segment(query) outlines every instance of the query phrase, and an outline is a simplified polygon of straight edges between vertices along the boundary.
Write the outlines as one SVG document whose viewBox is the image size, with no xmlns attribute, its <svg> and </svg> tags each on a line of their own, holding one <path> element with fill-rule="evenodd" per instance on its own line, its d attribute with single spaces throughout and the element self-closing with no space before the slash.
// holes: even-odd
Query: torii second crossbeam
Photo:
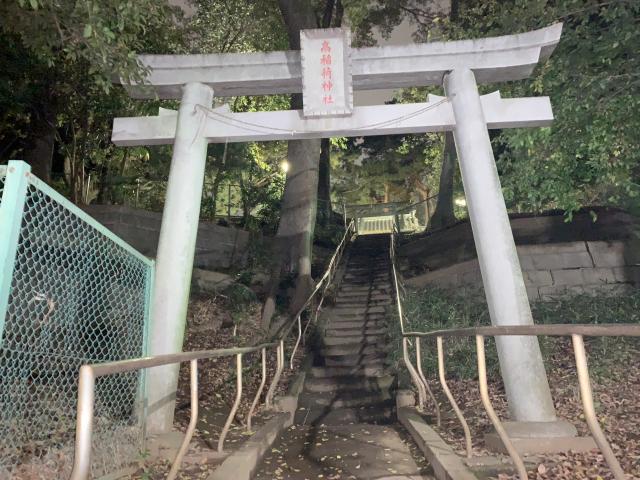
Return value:
<svg viewBox="0 0 640 480">
<path fill-rule="evenodd" d="M 227 106 L 214 109 L 201 106 L 207 117 L 199 132 L 210 143 L 286 140 L 342 136 L 366 136 L 449 131 L 454 129 L 455 121 L 451 105 L 447 98 L 430 95 L 427 103 L 402 104 L 356 107 L 352 115 L 347 117 L 305 118 L 300 110 L 264 112 L 231 113 Z M 548 126 L 554 120 L 549 97 L 503 99 L 498 91 L 481 97 L 483 111 L 488 129 Z M 112 140 L 117 146 L 129 146 L 174 144 L 178 112 L 163 110 L 159 116 L 118 118 L 114 119 Z"/>
</svg>

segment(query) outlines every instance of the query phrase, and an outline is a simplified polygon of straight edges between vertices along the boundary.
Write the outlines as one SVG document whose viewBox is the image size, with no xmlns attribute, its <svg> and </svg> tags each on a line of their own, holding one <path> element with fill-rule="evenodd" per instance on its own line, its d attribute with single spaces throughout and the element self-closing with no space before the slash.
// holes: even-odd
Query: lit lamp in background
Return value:
<svg viewBox="0 0 640 480">
<path fill-rule="evenodd" d="M 285 161 L 282 161 L 280 165 L 281 169 L 284 173 L 287 173 L 289 170 L 290 166 L 288 161 L 284 160 Z"/>
<path fill-rule="evenodd" d="M 466 199 L 463 197 L 459 197 L 454 200 L 455 205 L 462 207 L 466 207 Z"/>
</svg>

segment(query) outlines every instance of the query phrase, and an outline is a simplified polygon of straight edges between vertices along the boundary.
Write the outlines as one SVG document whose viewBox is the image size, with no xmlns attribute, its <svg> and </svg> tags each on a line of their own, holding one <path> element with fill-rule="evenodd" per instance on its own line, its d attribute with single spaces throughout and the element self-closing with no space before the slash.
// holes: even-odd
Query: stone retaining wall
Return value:
<svg viewBox="0 0 640 480">
<path fill-rule="evenodd" d="M 158 243 L 162 214 L 124 206 L 110 205 L 90 205 L 83 208 L 86 212 L 142 253 L 150 257 L 155 257 Z M 221 268 L 228 268 L 233 265 L 241 265 L 245 262 L 249 239 L 249 232 L 231 227 L 223 227 L 210 222 L 200 221 L 196 244 L 196 253 L 194 267 L 209 270 Z"/>
<path fill-rule="evenodd" d="M 619 292 L 640 285 L 640 266 L 637 253 L 629 241 L 579 241 L 547 244 L 519 245 L 517 249 L 530 300 L 548 300 L 569 293 Z M 420 288 L 430 285 L 435 285 L 444 287 L 481 286 L 482 280 L 477 259 L 472 259 L 409 278 L 405 276 L 405 280 L 408 285 Z"/>
</svg>

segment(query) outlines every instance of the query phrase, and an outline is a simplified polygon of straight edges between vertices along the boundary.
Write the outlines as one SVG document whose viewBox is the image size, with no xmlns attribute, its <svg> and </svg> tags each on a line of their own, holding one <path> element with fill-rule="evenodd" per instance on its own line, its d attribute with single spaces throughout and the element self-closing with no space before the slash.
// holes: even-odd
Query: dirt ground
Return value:
<svg viewBox="0 0 640 480">
<path fill-rule="evenodd" d="M 611 348 L 618 349 L 614 358 L 606 358 L 599 350 L 598 355 L 590 355 L 589 362 L 594 399 L 600 424 L 629 479 L 640 479 L 640 351 L 638 342 L 627 343 L 621 347 L 612 340 Z M 572 347 L 569 339 L 555 339 L 548 365 L 549 381 L 558 415 L 574 424 L 580 435 L 590 435 L 584 419 L 577 380 Z M 574 480 L 579 479 L 606 480 L 614 479 L 601 453 L 597 450 L 586 453 L 565 452 L 560 454 L 543 456 L 535 469 L 529 471 L 529 478 L 539 480 Z M 483 433 L 491 431 L 492 427 L 484 412 L 479 395 L 477 381 L 448 379 L 448 383 L 456 400 L 464 411 L 471 430 L 475 455 L 489 454 L 482 446 Z M 440 435 L 464 456 L 464 440 L 463 433 L 445 397 L 439 399 L 446 416 L 439 431 Z M 495 410 L 502 419 L 508 418 L 503 384 L 495 381 L 490 383 L 490 392 Z M 517 480 L 516 476 L 501 474 L 499 480 Z M 439 385 L 435 377 L 430 380 L 434 386 Z"/>
<path fill-rule="evenodd" d="M 236 392 L 236 357 L 202 360 L 198 365 L 199 395 L 199 418 L 191 448 L 178 478 L 191 479 L 205 478 L 227 457 L 215 454 L 219 437 L 234 401 Z M 260 343 L 261 337 L 259 326 L 259 305 L 253 304 L 234 328 L 229 310 L 225 307 L 223 298 L 212 296 L 193 297 L 189 307 L 184 351 L 215 349 L 249 345 Z M 246 428 L 246 417 L 261 381 L 261 353 L 243 355 L 243 390 L 240 405 L 224 444 L 225 455 L 240 447 L 252 434 Z M 185 432 L 190 420 L 190 382 L 189 363 L 181 365 L 176 407 L 176 430 Z M 275 349 L 267 352 L 267 381 L 252 420 L 253 433 L 271 417 L 272 413 L 264 410 L 264 396 L 276 369 Z M 142 459 L 140 470 L 128 478 L 135 480 L 164 479 L 170 468 L 169 462 L 163 461 L 152 462 Z M 288 367 L 288 354 L 292 349 L 294 339 L 290 339 L 284 349 L 287 353 L 287 361 L 275 395 L 286 393 L 292 377 L 299 371 Z M 300 359 L 298 355 L 294 368 Z"/>
</svg>

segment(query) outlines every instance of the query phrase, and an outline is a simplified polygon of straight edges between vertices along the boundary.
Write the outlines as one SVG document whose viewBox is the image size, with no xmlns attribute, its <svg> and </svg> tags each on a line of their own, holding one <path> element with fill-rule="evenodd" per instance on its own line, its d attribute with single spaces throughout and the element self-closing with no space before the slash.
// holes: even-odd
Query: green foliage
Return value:
<svg viewBox="0 0 640 480">
<path fill-rule="evenodd" d="M 281 14 L 276 0 L 256 0 L 252 1 L 240 0 L 223 1 L 217 0 L 194 0 L 193 5 L 197 12 L 191 22 L 191 29 L 195 40 L 190 46 L 191 53 L 205 53 L 218 52 L 222 53 L 273 50 L 286 50 L 288 46 Z"/>
<path fill-rule="evenodd" d="M 0 17 L 13 19 L 0 25 L 0 42 L 3 46 L 0 63 L 0 159 L 25 158 L 24 152 L 43 137 L 53 137 L 56 141 L 53 153 L 54 169 L 58 176 L 52 183 L 79 204 L 97 199 L 103 202 L 115 201 L 123 195 L 118 186 L 128 167 L 148 157 L 147 149 L 118 149 L 110 142 L 112 119 L 116 116 L 148 114 L 157 109 L 157 102 L 136 103 L 130 100 L 122 88 L 112 88 L 112 80 L 117 77 L 128 81 L 141 79 L 145 72 L 137 62 L 136 51 L 180 51 L 179 11 L 162 1 L 119 2 L 112 0 L 93 2 L 36 0 L 0 3 Z M 37 173 L 49 175 L 52 158 L 39 158 L 49 171 Z"/>
<path fill-rule="evenodd" d="M 230 309 L 234 312 L 242 312 L 247 310 L 251 304 L 257 301 L 255 293 L 246 286 L 240 283 L 233 283 L 223 291 L 223 295 L 226 297 Z"/>
<path fill-rule="evenodd" d="M 333 155 L 332 164 L 334 194 L 339 203 L 353 204 L 374 203 L 387 201 L 406 202 L 415 202 L 425 198 L 437 190 L 440 158 L 442 145 L 439 134 L 429 134 L 427 135 L 407 135 L 366 137 L 362 139 L 348 139 L 344 148 Z"/>
<path fill-rule="evenodd" d="M 333 250 L 335 249 L 341 240 L 345 232 L 344 224 L 342 218 L 333 217 L 331 222 L 329 222 L 324 225 L 317 224 L 314 233 L 314 244 L 323 246 Z"/>
<path fill-rule="evenodd" d="M 354 36 L 353 43 L 355 46 L 376 45 L 374 29 L 384 38 L 388 38 L 394 28 L 401 23 L 408 11 L 408 5 L 415 3 L 407 0 L 379 0 L 375 1 L 365 0 L 341 0 L 344 8 L 345 17 L 349 19 L 349 24 Z M 429 4 L 432 2 L 423 2 Z"/>
<path fill-rule="evenodd" d="M 532 305 L 532 312 L 536 323 L 547 324 L 560 323 L 577 324 L 640 323 L 640 290 L 635 289 L 629 293 L 621 296 L 600 295 L 596 296 L 584 294 L 572 296 L 549 302 L 537 302 Z M 590 370 L 595 375 L 607 375 L 609 370 L 608 365 L 629 361 L 634 353 L 640 350 L 640 340 L 632 337 L 597 337 L 588 339 L 590 357 L 594 360 L 590 364 Z M 563 339 L 546 338 L 540 343 L 543 353 L 547 352 L 551 353 L 556 349 L 558 344 L 568 342 Z"/>
<path fill-rule="evenodd" d="M 171 36 L 174 31 L 173 25 L 177 20 L 180 11 L 170 7 L 167 2 L 152 0 L 138 0 L 134 2 L 124 2 L 117 0 L 85 1 L 20 0 L 0 3 L 0 18 L 11 19 L 2 23 L 2 30 L 5 34 L 14 35 L 33 57 L 51 70 L 68 71 L 78 67 L 87 69 L 86 80 L 98 85 L 106 92 L 110 92 L 114 75 L 127 80 L 141 80 L 143 73 L 138 64 L 135 55 L 136 50 L 149 47 L 148 39 L 153 36 L 156 44 L 167 48 L 174 40 Z"/>
<path fill-rule="evenodd" d="M 593 0 L 529 1 L 490 1 L 469 0 L 460 2 L 459 18 L 446 28 L 446 35 L 455 38 L 466 38 L 522 32 L 560 21 L 564 22 L 562 39 L 549 61 L 539 67 L 530 80 L 499 85 L 504 97 L 550 95 L 556 119 L 552 127 L 543 129 L 516 129 L 502 131 L 494 140 L 505 197 L 511 208 L 517 211 L 538 211 L 551 208 L 565 209 L 569 215 L 584 205 L 610 205 L 628 207 L 638 204 L 640 119 L 637 113 L 640 103 L 640 58 L 637 53 L 640 48 L 640 30 L 636 27 L 640 13 L 640 3 L 633 1 L 597 2 Z"/>
<path fill-rule="evenodd" d="M 428 289 L 409 292 L 405 305 L 405 309 L 407 321 L 405 328 L 414 331 L 428 331 L 455 328 L 473 327 L 490 324 L 490 318 L 483 292 L 473 288 L 467 288 L 451 291 L 434 287 Z M 475 352 L 475 339 L 471 337 L 445 339 L 445 344 L 447 375 L 462 378 L 474 378 L 477 374 L 477 368 Z M 435 341 L 423 340 L 424 348 L 424 365 L 428 371 L 437 371 L 437 358 L 435 348 Z M 487 369 L 493 375 L 498 372 L 497 352 L 493 341 L 489 340 L 486 343 Z"/>
<path fill-rule="evenodd" d="M 242 270 L 242 271 L 238 273 L 236 278 L 238 283 L 247 287 L 250 287 L 252 279 L 255 273 L 250 270 Z"/>
<path fill-rule="evenodd" d="M 236 326 L 246 321 L 253 313 L 258 300 L 254 292 L 244 284 L 240 283 L 234 283 L 225 288 L 222 293 L 225 298 L 225 303 Z"/>
<path fill-rule="evenodd" d="M 491 325 L 484 294 L 481 290 L 469 288 L 449 290 L 430 286 L 427 290 L 410 291 L 405 306 L 408 330 L 424 332 L 443 329 Z M 532 304 L 533 317 L 536 324 L 619 323 L 640 323 L 640 290 L 634 290 L 624 295 L 614 296 L 604 294 L 567 296 L 549 302 L 536 302 Z M 606 373 L 606 366 L 612 362 L 626 361 L 640 346 L 638 339 L 601 337 L 587 340 L 591 356 L 598 361 L 591 364 L 592 370 L 596 375 Z M 475 342 L 473 338 L 450 338 L 445 341 L 447 375 L 458 378 L 473 378 L 477 377 Z M 567 344 L 567 339 L 540 337 L 540 343 L 545 361 L 563 345 Z M 427 371 L 437 371 L 437 359 L 434 342 L 424 340 L 424 365 Z M 487 339 L 487 365 L 490 373 L 498 374 L 499 368 L 494 340 Z M 399 328 L 394 333 L 395 357 L 398 362 L 401 357 Z"/>
</svg>

